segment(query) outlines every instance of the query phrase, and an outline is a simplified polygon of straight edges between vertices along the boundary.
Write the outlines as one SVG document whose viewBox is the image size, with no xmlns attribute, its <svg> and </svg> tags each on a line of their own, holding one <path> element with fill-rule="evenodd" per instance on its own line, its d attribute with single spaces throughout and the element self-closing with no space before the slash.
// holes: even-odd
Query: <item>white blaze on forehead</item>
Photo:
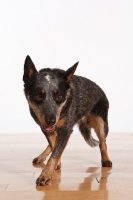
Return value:
<svg viewBox="0 0 133 200">
<path fill-rule="evenodd" d="M 50 75 L 48 73 L 45 77 L 45 78 L 49 83 L 50 81 Z"/>
</svg>

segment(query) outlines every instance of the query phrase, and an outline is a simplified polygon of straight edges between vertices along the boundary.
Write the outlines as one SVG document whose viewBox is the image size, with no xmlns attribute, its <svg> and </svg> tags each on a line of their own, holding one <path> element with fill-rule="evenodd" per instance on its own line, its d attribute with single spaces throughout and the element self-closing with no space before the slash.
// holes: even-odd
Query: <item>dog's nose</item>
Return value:
<svg viewBox="0 0 133 200">
<path fill-rule="evenodd" d="M 46 118 L 45 116 L 45 120 L 47 124 L 48 125 L 54 125 L 56 121 L 56 118 L 53 116 L 47 116 Z"/>
</svg>

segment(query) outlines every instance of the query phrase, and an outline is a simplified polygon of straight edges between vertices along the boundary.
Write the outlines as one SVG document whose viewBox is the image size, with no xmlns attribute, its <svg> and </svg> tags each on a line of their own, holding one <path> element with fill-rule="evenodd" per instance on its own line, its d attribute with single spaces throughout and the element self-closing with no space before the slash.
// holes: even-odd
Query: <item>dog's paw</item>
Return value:
<svg viewBox="0 0 133 200">
<path fill-rule="evenodd" d="M 33 159 L 32 163 L 35 164 L 43 163 L 44 161 L 44 159 L 40 159 L 38 156 L 37 158 Z"/>
<path fill-rule="evenodd" d="M 45 170 L 43 170 L 43 171 L 39 177 L 37 178 L 36 183 L 37 186 L 42 186 L 49 185 L 51 183 L 52 177 L 52 173 L 49 172 L 51 171 L 46 170 L 46 173 Z"/>
<path fill-rule="evenodd" d="M 102 167 L 112 167 L 112 162 L 109 160 L 105 160 L 107 161 L 102 161 Z"/>
</svg>

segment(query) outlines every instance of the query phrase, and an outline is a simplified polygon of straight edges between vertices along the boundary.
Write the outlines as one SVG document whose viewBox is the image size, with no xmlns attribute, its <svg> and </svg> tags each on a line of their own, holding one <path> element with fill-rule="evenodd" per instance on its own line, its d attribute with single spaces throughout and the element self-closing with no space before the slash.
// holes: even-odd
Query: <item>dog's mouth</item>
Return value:
<svg viewBox="0 0 133 200">
<path fill-rule="evenodd" d="M 45 132 L 53 132 L 55 129 L 55 125 L 49 126 L 47 125 L 43 125 L 42 127 Z"/>
</svg>

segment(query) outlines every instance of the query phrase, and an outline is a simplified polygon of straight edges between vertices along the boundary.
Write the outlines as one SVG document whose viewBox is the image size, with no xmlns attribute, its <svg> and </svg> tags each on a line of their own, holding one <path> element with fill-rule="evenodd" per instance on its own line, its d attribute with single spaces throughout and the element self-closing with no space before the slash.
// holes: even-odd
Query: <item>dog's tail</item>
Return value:
<svg viewBox="0 0 133 200">
<path fill-rule="evenodd" d="M 79 129 L 82 135 L 89 146 L 94 147 L 98 146 L 99 145 L 99 141 L 95 140 L 92 136 L 91 134 L 91 130 L 85 123 L 81 122 L 80 121 L 79 128 Z"/>
</svg>

